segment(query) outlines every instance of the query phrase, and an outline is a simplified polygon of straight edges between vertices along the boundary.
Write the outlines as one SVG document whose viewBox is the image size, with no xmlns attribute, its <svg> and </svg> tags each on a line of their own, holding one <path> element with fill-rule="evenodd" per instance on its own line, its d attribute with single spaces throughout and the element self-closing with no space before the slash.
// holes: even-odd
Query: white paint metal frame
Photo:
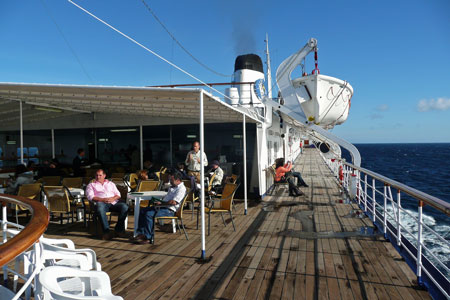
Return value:
<svg viewBox="0 0 450 300">
<path fill-rule="evenodd" d="M 247 175 L 246 134 L 246 122 L 254 122 L 261 123 L 261 121 L 246 109 L 242 108 L 242 111 L 231 106 L 201 89 L 175 89 L 116 87 L 45 85 L 0 83 L 0 106 L 9 104 L 16 101 L 20 103 L 19 115 L 20 123 L 20 138 L 21 160 L 23 164 L 23 111 L 22 102 L 27 103 L 38 101 L 46 106 L 50 105 L 65 110 L 89 110 L 94 114 L 109 112 L 150 116 L 155 115 L 171 118 L 176 118 L 183 114 L 188 114 L 191 118 L 199 111 L 200 142 L 201 152 L 201 182 L 204 182 L 204 164 L 203 157 L 205 150 L 204 135 L 205 113 L 211 122 L 237 122 L 242 120 L 243 130 L 244 208 L 244 214 L 247 215 Z M 205 202 L 204 185 L 201 184 L 201 258 L 206 259 L 205 220 L 204 206 Z M 143 124 L 139 124 L 140 136 L 140 164 L 143 169 Z M 45 120 L 57 118 L 50 113 L 47 117 L 38 112 L 38 117 Z M 33 122 L 35 116 L 31 110 L 24 119 Z M 52 140 L 52 156 L 54 156 L 54 126 L 51 130 Z M 14 120 L 14 116 L 9 116 L 5 122 L 9 123 Z M 101 123 L 94 127 L 102 127 Z"/>
</svg>

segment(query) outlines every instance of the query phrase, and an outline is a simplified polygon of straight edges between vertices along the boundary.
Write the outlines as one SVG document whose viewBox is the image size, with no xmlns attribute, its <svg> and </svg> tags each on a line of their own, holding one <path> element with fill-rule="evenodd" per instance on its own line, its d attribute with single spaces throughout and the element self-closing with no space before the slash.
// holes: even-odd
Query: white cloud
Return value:
<svg viewBox="0 0 450 300">
<path fill-rule="evenodd" d="M 420 100 L 417 106 L 418 111 L 423 112 L 429 111 L 432 110 L 437 110 L 444 111 L 450 109 L 450 98 L 438 98 L 437 100 L 433 99 L 429 99 L 429 100 L 426 99 Z"/>
</svg>

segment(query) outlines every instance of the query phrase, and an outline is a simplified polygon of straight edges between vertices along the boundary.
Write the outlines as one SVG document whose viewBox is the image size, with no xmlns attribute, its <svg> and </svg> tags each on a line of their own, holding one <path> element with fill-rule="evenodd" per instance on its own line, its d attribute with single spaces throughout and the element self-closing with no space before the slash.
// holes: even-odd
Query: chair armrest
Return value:
<svg viewBox="0 0 450 300">
<path fill-rule="evenodd" d="M 75 246 L 73 241 L 69 239 L 53 239 L 49 238 L 41 237 L 40 241 L 44 244 L 52 245 L 60 247 L 67 249 L 75 249 Z"/>
</svg>

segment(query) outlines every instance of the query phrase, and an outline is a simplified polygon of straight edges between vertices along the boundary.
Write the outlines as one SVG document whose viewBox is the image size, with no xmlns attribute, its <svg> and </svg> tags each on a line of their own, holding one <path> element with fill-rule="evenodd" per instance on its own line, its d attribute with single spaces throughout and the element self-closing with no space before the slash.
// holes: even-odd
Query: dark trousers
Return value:
<svg viewBox="0 0 450 300">
<path fill-rule="evenodd" d="M 292 177 L 296 177 L 297 179 L 297 186 L 299 186 L 306 185 L 305 181 L 302 178 L 300 172 L 289 172 L 291 173 L 287 174 L 289 178 L 289 174 Z"/>
<path fill-rule="evenodd" d="M 157 217 L 170 216 L 174 216 L 175 212 L 167 208 L 159 208 L 158 210 L 153 207 L 147 207 L 140 210 L 139 215 L 139 219 L 138 224 L 137 233 L 143 235 L 150 240 L 154 235 L 154 226 L 155 218 Z"/>
<path fill-rule="evenodd" d="M 121 232 L 125 231 L 125 221 L 127 216 L 128 210 L 128 205 L 123 202 L 118 201 L 115 205 L 109 203 L 99 202 L 96 203 L 96 210 L 98 218 L 102 226 L 103 232 L 105 233 L 109 232 L 109 224 L 107 219 L 106 212 L 118 212 L 119 214 L 118 221 L 115 227 L 115 232 Z"/>
</svg>

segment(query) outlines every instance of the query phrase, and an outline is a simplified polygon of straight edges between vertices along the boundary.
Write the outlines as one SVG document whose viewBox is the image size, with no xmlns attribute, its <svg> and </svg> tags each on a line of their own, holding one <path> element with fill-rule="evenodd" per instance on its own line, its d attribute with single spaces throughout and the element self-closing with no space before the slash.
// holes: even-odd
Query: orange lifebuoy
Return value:
<svg viewBox="0 0 450 300">
<path fill-rule="evenodd" d="M 341 166 L 339 166 L 339 179 L 341 182 L 342 183 L 344 178 L 343 171 L 343 167 Z"/>
</svg>

